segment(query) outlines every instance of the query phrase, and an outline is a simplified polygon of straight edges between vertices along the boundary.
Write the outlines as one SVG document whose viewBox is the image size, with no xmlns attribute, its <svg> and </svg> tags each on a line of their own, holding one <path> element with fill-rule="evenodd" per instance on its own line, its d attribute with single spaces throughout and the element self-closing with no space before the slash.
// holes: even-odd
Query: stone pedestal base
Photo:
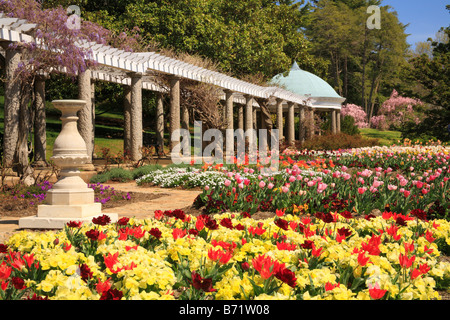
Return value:
<svg viewBox="0 0 450 320">
<path fill-rule="evenodd" d="M 94 217 L 102 216 L 102 207 L 101 203 L 94 203 L 93 194 L 93 190 L 85 189 L 87 190 L 77 190 L 73 191 L 65 190 L 50 190 L 47 195 L 51 204 L 38 205 L 38 212 L 36 216 L 23 218 L 19 219 L 19 228 L 28 229 L 63 229 L 68 222 L 73 221 L 87 223 L 91 223 Z M 118 222 L 118 214 L 107 214 L 110 218 L 112 223 Z"/>
<path fill-rule="evenodd" d="M 118 222 L 118 214 L 108 213 L 106 214 L 98 214 L 98 215 L 80 218 L 66 217 L 44 217 L 36 216 L 23 218 L 19 219 L 19 228 L 24 229 L 63 229 L 66 224 L 71 221 L 82 222 L 87 224 L 92 222 L 92 219 L 98 216 L 106 215 L 110 217 L 111 223 Z"/>
</svg>

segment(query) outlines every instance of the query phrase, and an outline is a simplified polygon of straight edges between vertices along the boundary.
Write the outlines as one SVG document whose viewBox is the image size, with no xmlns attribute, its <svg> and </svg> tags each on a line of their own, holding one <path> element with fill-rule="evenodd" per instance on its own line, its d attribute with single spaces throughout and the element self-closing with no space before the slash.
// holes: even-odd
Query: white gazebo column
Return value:
<svg viewBox="0 0 450 320">
<path fill-rule="evenodd" d="M 80 134 L 84 140 L 86 144 L 86 148 L 88 157 L 88 161 L 83 165 L 83 169 L 88 170 L 94 170 L 92 159 L 94 151 L 94 110 L 92 89 L 91 78 L 91 70 L 87 69 L 87 70 L 83 72 L 78 75 L 78 82 L 79 94 L 78 96 L 80 100 L 86 101 L 85 105 L 78 113 L 79 120 L 78 123 L 78 130 Z"/>
<path fill-rule="evenodd" d="M 282 141 L 284 137 L 283 130 L 283 101 L 282 99 L 278 99 L 276 100 L 277 116 L 277 128 L 279 131 L 279 141 Z"/>
<path fill-rule="evenodd" d="M 142 110 L 142 74 L 138 73 L 132 73 L 131 76 L 131 109 L 130 118 L 131 126 L 130 139 L 131 145 L 130 156 L 133 161 L 139 161 L 142 157 L 143 135 Z"/>
<path fill-rule="evenodd" d="M 164 110 L 163 99 L 163 95 L 160 91 L 157 94 L 157 99 L 156 120 L 156 129 L 157 147 L 157 151 L 159 155 L 165 154 L 164 153 Z"/>
<path fill-rule="evenodd" d="M 20 93 L 20 82 L 18 77 L 15 77 L 15 73 L 21 60 L 21 55 L 20 51 L 8 48 L 9 42 L 4 45 L 5 51 L 5 75 L 6 79 L 5 84 L 4 118 L 3 154 L 3 165 L 7 168 L 11 168 L 13 164 L 15 151 L 18 138 L 19 123 Z"/>
<path fill-rule="evenodd" d="M 305 110 L 304 106 L 300 105 L 299 109 L 299 140 L 302 144 L 305 140 Z"/>
<path fill-rule="evenodd" d="M 334 109 L 332 109 L 330 113 L 331 115 L 331 126 L 332 134 L 336 134 L 337 132 L 337 125 L 336 116 L 337 118 L 336 110 Z"/>
<path fill-rule="evenodd" d="M 124 154 L 131 156 L 131 105 L 132 107 L 131 100 L 131 87 L 129 86 L 125 86 L 124 91 L 124 99 L 123 103 L 124 115 L 124 139 L 123 144 Z"/>
<path fill-rule="evenodd" d="M 175 136 L 174 133 L 175 131 L 180 129 L 180 78 L 176 77 L 173 77 L 170 82 L 170 132 L 171 150 L 181 141 L 180 137 Z"/>
<path fill-rule="evenodd" d="M 287 141 L 288 145 L 290 145 L 294 144 L 295 140 L 295 104 L 289 101 L 288 106 L 287 126 Z"/>
<path fill-rule="evenodd" d="M 45 76 L 37 76 L 35 82 L 34 86 L 35 92 L 35 108 L 34 131 L 34 161 L 33 165 L 37 167 L 47 167 L 46 156 L 46 123 L 45 100 Z"/>
<path fill-rule="evenodd" d="M 341 133 L 341 114 L 340 110 L 335 111 L 337 112 L 336 117 L 337 129 L 337 133 Z"/>
</svg>

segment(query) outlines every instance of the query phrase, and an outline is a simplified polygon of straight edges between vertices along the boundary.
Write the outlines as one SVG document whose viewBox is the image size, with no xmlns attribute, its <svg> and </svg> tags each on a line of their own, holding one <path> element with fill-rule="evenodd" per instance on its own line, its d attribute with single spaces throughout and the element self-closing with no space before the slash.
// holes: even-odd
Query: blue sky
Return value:
<svg viewBox="0 0 450 320">
<path fill-rule="evenodd" d="M 435 35 L 441 27 L 447 27 L 450 23 L 450 16 L 449 11 L 445 9 L 446 5 L 450 4 L 450 0 L 383 0 L 382 5 L 389 5 L 398 13 L 398 17 L 401 23 L 410 24 L 406 30 L 407 34 L 412 34 L 408 37 L 408 41 L 413 47 L 418 42 L 424 42 L 430 37 L 435 39 Z"/>
</svg>

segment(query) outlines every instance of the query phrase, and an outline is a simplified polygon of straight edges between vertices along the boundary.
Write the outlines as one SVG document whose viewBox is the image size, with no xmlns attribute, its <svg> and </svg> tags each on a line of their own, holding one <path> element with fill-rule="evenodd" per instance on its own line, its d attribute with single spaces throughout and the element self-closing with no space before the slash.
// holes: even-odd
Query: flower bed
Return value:
<svg viewBox="0 0 450 320">
<path fill-rule="evenodd" d="M 246 212 L 253 214 L 258 211 L 272 211 L 286 209 L 288 213 L 313 214 L 317 212 L 346 210 L 363 215 L 383 212 L 386 209 L 398 213 L 407 214 L 414 209 L 424 210 L 433 218 L 449 218 L 450 206 L 449 183 L 450 169 L 447 165 L 450 159 L 449 149 L 443 148 L 416 148 L 391 149 L 372 148 L 353 150 L 337 153 L 321 153 L 320 158 L 313 161 L 295 160 L 295 156 L 304 156 L 300 153 L 288 155 L 287 165 L 283 165 L 284 171 L 276 172 L 270 176 L 258 175 L 247 176 L 240 172 L 228 172 L 227 180 L 213 188 L 206 187 L 198 201 L 206 207 L 206 212 Z M 316 165 L 322 163 L 321 167 Z"/>
<path fill-rule="evenodd" d="M 298 299 L 439 299 L 438 289 L 447 289 L 450 282 L 450 264 L 441 260 L 440 248 L 449 245 L 450 223 L 444 220 L 426 221 L 410 215 L 405 216 L 387 212 L 376 218 L 356 219 L 348 213 L 319 215 L 311 217 L 287 216 L 280 212 L 273 218 L 258 221 L 241 215 L 228 214 L 192 217 L 180 210 L 155 212 L 155 219 L 139 220 L 123 218 L 116 224 L 109 224 L 106 216 L 95 219 L 92 224 L 82 226 L 75 222 L 69 223 L 64 231 L 39 233 L 23 231 L 12 236 L 6 245 L 0 245 L 2 260 L 0 264 L 1 298 L 6 299 L 29 297 L 44 299 Z"/>
<path fill-rule="evenodd" d="M 448 181 L 450 173 L 448 164 L 450 160 L 449 149 L 440 146 L 412 147 L 370 148 L 318 153 L 287 150 L 280 158 L 280 170 L 268 175 L 259 175 L 258 166 L 237 166 L 230 168 L 206 166 L 197 170 L 174 168 L 158 170 L 136 182 L 163 186 L 203 187 L 203 192 L 196 201 L 206 214 L 191 216 L 180 210 L 155 212 L 155 219 L 138 220 L 123 218 L 111 225 L 106 216 L 95 219 L 92 224 L 84 225 L 72 222 L 59 232 L 21 232 L 14 235 L 0 249 L 0 296 L 4 299 L 34 298 L 63 299 L 241 299 L 245 300 L 268 299 L 390 299 L 415 300 L 441 299 L 439 292 L 448 291 L 450 280 L 450 234 Z M 262 211 L 272 213 L 258 220 L 256 213 Z"/>
</svg>

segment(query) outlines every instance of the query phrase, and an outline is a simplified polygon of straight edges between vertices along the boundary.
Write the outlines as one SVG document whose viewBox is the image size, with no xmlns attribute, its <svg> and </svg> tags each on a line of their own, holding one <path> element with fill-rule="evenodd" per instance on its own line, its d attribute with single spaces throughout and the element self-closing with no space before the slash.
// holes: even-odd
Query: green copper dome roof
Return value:
<svg viewBox="0 0 450 320">
<path fill-rule="evenodd" d="M 270 81 L 272 84 L 276 84 L 290 91 L 300 95 L 309 95 L 312 97 L 324 97 L 341 98 L 333 88 L 325 81 L 319 77 L 309 72 L 305 71 L 300 68 L 295 61 L 288 75 L 278 74 Z"/>
</svg>

